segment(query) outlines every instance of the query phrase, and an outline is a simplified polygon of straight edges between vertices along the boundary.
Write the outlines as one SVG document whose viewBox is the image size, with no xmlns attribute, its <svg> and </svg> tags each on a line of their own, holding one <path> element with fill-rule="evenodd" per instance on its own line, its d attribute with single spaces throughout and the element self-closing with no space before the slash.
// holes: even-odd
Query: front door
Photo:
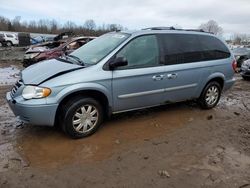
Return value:
<svg viewBox="0 0 250 188">
<path fill-rule="evenodd" d="M 118 53 L 115 57 L 123 57 L 127 59 L 129 65 L 122 67 L 120 67 L 113 71 L 113 79 L 112 81 L 114 109 L 115 112 L 128 110 L 151 106 L 156 105 L 162 103 L 164 92 L 164 80 L 165 76 L 164 71 L 164 66 L 161 66 L 159 62 L 159 51 L 158 40 L 155 35 L 146 35 L 135 38 L 131 41 L 123 48 Z"/>
</svg>

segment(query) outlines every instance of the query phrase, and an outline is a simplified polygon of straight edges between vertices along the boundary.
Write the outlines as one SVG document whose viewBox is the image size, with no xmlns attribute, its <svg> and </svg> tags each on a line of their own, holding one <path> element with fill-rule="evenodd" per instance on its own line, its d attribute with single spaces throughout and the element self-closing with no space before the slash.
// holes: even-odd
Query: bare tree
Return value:
<svg viewBox="0 0 250 188">
<path fill-rule="evenodd" d="M 84 28 L 88 29 L 89 30 L 94 30 L 96 28 L 96 24 L 95 24 L 94 20 L 90 19 L 91 20 L 86 20 L 84 24 Z"/>
<path fill-rule="evenodd" d="M 219 26 L 217 22 L 213 20 L 210 20 L 206 23 L 204 23 L 199 26 L 199 29 L 201 29 L 207 32 L 214 33 L 212 34 L 218 35 L 222 35 L 223 31 L 222 27 Z"/>
<path fill-rule="evenodd" d="M 68 21 L 64 24 L 64 28 L 63 26 L 64 30 L 71 30 L 71 31 L 75 29 L 77 26 L 74 22 L 70 21 Z"/>
<path fill-rule="evenodd" d="M 8 30 L 9 26 L 9 22 L 10 22 L 7 18 L 0 16 L 0 30 L 4 30 L 2 31 Z"/>
<path fill-rule="evenodd" d="M 58 29 L 58 24 L 56 20 L 51 20 L 50 23 L 50 33 L 56 33 Z"/>
<path fill-rule="evenodd" d="M 14 31 L 16 31 L 20 30 L 21 26 L 20 20 L 21 22 L 21 16 L 15 16 L 15 17 L 12 22 L 12 26 Z"/>
</svg>

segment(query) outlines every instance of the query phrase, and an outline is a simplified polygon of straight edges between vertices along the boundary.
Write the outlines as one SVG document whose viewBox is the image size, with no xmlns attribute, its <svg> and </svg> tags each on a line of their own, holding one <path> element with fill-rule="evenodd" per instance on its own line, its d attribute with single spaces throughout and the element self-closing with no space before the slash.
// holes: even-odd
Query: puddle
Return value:
<svg viewBox="0 0 250 188">
<path fill-rule="evenodd" d="M 46 127 L 34 127 L 30 126 L 23 129 L 22 135 L 17 139 L 19 151 L 25 159 L 27 159 L 32 166 L 43 168 L 51 168 L 63 165 L 100 161 L 111 157 L 116 152 L 123 150 L 130 150 L 130 144 L 136 144 L 164 135 L 177 128 L 186 125 L 187 123 L 196 119 L 196 117 L 201 117 L 205 112 L 198 109 L 193 109 L 184 105 L 178 107 L 178 103 L 176 106 L 153 108 L 155 109 L 117 115 L 107 122 L 93 135 L 84 139 L 74 140 L 67 137 L 67 136 L 55 129 Z"/>
<path fill-rule="evenodd" d="M 18 75 L 20 71 L 16 66 L 12 66 L 8 67 L 0 68 L 0 86 L 7 85 L 12 85 L 17 81 L 18 77 Z"/>
</svg>

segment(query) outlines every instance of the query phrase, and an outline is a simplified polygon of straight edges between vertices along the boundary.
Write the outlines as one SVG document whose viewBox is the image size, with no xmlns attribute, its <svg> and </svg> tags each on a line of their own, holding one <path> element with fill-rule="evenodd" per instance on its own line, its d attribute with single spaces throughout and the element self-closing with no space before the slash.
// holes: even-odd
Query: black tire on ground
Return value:
<svg viewBox="0 0 250 188">
<path fill-rule="evenodd" d="M 209 82 L 203 90 L 200 97 L 199 97 L 198 101 L 200 105 L 201 108 L 204 109 L 210 109 L 216 106 L 218 103 L 220 99 L 221 93 L 222 88 L 221 87 L 219 83 L 215 81 L 211 81 L 213 82 Z M 206 99 L 208 98 L 209 92 L 213 91 L 213 88 L 216 92 L 217 90 L 217 98 L 215 98 L 213 102 L 209 103 Z"/>
<path fill-rule="evenodd" d="M 73 99 L 72 99 L 66 103 L 63 107 L 62 112 L 63 116 L 62 117 L 62 128 L 65 133 L 71 137 L 77 139 L 77 138 L 81 138 L 89 136 L 96 132 L 103 120 L 103 109 L 99 102 L 92 98 L 88 97 L 77 97 Z M 88 122 L 86 126 L 85 124 L 79 131 L 75 130 L 77 129 L 76 124 L 74 127 L 73 123 L 73 119 L 75 121 L 80 121 L 80 117 L 79 119 L 74 119 L 77 118 L 75 113 L 85 114 L 87 117 L 81 117 L 86 119 L 89 117 L 87 116 L 91 116 L 89 119 L 94 118 L 98 119 L 97 120 L 97 121 L 93 120 L 89 123 L 93 123 L 93 127 L 91 129 L 91 127 Z M 92 113 L 87 114 L 88 109 L 89 105 L 93 111 L 93 113 L 95 109 L 97 111 L 93 116 L 89 115 Z M 88 131 L 84 132 L 85 125 L 89 130 Z M 85 111 L 81 111 L 83 106 Z"/>
<path fill-rule="evenodd" d="M 243 76 L 241 77 L 245 80 L 250 80 L 250 78 L 245 76 Z"/>
</svg>

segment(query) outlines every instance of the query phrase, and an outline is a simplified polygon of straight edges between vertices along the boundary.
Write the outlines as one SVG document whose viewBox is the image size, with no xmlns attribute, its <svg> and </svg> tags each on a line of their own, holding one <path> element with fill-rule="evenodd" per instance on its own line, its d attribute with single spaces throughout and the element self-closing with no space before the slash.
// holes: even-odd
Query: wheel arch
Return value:
<svg viewBox="0 0 250 188">
<path fill-rule="evenodd" d="M 221 89 L 222 91 L 225 84 L 225 76 L 221 73 L 216 73 L 211 75 L 206 79 L 206 80 L 203 85 L 203 87 L 201 87 L 199 93 L 199 97 L 200 97 L 204 89 L 209 83 L 214 81 L 218 82 L 221 87 Z"/>
<path fill-rule="evenodd" d="M 12 44 L 10 45 L 13 45 L 13 42 L 10 40 L 6 40 L 6 45 L 8 42 Z"/>
<path fill-rule="evenodd" d="M 107 96 L 102 92 L 98 90 L 92 89 L 85 89 L 83 90 L 79 90 L 69 93 L 62 98 L 61 99 L 59 103 L 59 105 L 56 112 L 56 117 L 57 119 L 59 115 L 63 106 L 70 100 L 73 98 L 80 97 L 90 97 L 96 100 L 100 103 L 103 108 L 104 112 L 105 115 L 109 116 L 111 113 L 110 101 L 109 100 Z"/>
</svg>

